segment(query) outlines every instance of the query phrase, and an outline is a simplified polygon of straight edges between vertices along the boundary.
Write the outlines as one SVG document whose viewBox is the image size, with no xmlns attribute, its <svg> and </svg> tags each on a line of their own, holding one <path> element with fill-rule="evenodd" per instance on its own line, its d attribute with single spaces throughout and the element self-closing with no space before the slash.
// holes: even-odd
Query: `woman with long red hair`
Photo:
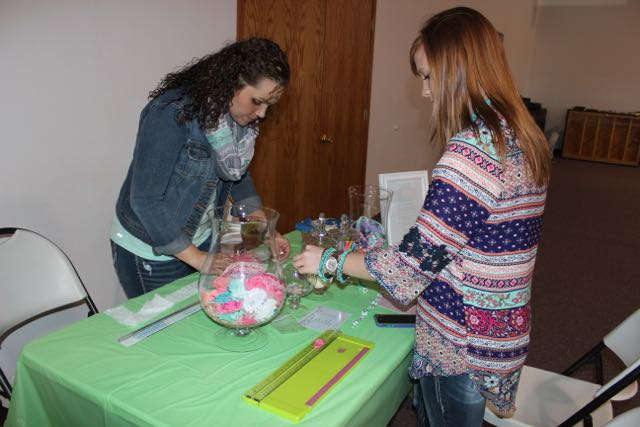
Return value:
<svg viewBox="0 0 640 427">
<path fill-rule="evenodd" d="M 338 279 L 349 276 L 376 281 L 401 304 L 417 300 L 416 337 L 410 375 L 416 382 L 414 397 L 422 426 L 481 426 L 485 405 L 502 417 L 514 414 L 517 387 L 529 344 L 531 286 L 551 165 L 544 136 L 523 104 L 510 70 L 499 33 L 483 15 L 470 8 L 458 7 L 438 13 L 426 22 L 410 50 L 410 62 L 413 72 L 422 79 L 422 95 L 433 102 L 433 139 L 444 151 L 434 170 L 428 194 L 415 224 L 398 245 L 365 253 L 346 253 L 309 246 L 294 259 L 294 266 L 302 273 L 329 275 L 333 272 Z"/>
</svg>

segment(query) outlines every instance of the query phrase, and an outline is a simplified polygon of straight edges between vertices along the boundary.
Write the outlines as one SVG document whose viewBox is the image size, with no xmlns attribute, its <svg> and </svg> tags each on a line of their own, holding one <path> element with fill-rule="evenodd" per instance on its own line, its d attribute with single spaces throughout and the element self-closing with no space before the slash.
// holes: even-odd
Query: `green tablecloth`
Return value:
<svg viewBox="0 0 640 427">
<path fill-rule="evenodd" d="M 260 329 L 269 336 L 266 346 L 256 351 L 241 353 L 225 351 L 216 346 L 213 335 L 221 328 L 200 311 L 130 347 L 125 347 L 118 343 L 118 338 L 137 328 L 124 326 L 105 314 L 97 314 L 25 345 L 18 363 L 16 380 L 6 426 L 92 426 L 243 426 L 287 426 L 295 423 L 242 401 L 241 396 L 313 340 L 320 332 L 312 330 L 284 333 L 269 324 Z M 331 287 L 331 300 L 303 299 L 303 307 L 295 313 L 299 317 L 321 305 L 351 313 L 351 317 L 342 327 L 343 332 L 375 343 L 375 348 L 298 424 L 306 426 L 385 426 L 406 396 L 410 386 L 407 371 L 413 340 L 413 329 L 379 328 L 374 325 L 373 313 L 387 311 L 381 307 L 369 312 L 356 328 L 351 324 L 377 295 L 373 289 L 365 293 L 360 286 Z M 158 293 L 167 294 L 197 279 L 196 274 L 160 288 Z M 135 311 L 152 297 L 148 294 L 127 302 L 126 307 Z M 289 236 L 294 251 L 300 247 L 300 235 L 292 232 Z M 171 312 L 194 301 L 194 296 L 166 311 Z"/>
</svg>

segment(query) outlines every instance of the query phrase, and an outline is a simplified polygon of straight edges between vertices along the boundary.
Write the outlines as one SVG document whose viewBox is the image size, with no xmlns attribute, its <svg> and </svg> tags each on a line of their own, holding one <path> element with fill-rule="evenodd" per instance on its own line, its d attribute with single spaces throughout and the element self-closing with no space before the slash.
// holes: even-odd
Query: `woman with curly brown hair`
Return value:
<svg viewBox="0 0 640 427">
<path fill-rule="evenodd" d="M 308 246 L 302 254 L 294 257 L 294 265 L 301 273 L 334 274 L 339 281 L 347 275 L 377 281 L 397 302 L 408 303 L 417 300 L 416 330 L 413 360 L 409 370 L 415 382 L 414 399 L 419 415 L 419 426 L 481 426 L 486 406 L 501 417 L 513 416 L 520 374 L 527 354 L 531 321 L 530 305 L 531 287 L 551 166 L 545 139 L 521 100 L 510 70 L 499 33 L 483 15 L 471 8 L 457 7 L 434 15 L 425 23 L 410 50 L 410 68 L 422 81 L 421 94 L 433 103 L 434 139 L 442 149 L 442 155 L 433 171 L 431 185 L 415 224 L 397 245 L 364 253 L 349 253 Z"/>
<path fill-rule="evenodd" d="M 268 108 L 279 100 L 289 80 L 290 72 L 286 56 L 275 42 L 260 38 L 252 38 L 227 45 L 218 52 L 199 59 L 177 72 L 168 74 L 150 95 L 150 101 L 141 113 L 133 158 L 119 195 L 110 234 L 114 265 L 125 294 L 131 298 L 197 271 L 203 265 L 211 234 L 207 213 L 215 206 L 223 205 L 228 197 L 258 213 L 262 203 L 247 169 L 253 156 L 259 121 L 264 118 Z M 278 234 L 277 242 L 278 252 L 285 258 L 289 252 L 289 243 Z"/>
</svg>

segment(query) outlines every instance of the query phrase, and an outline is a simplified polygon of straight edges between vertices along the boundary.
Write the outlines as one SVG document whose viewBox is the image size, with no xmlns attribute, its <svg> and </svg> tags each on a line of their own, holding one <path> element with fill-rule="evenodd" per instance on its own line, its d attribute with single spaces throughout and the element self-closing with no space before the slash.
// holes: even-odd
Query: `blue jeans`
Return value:
<svg viewBox="0 0 640 427">
<path fill-rule="evenodd" d="M 471 378 L 466 374 L 448 377 L 440 376 L 429 376 L 419 379 L 414 386 L 413 404 L 417 409 L 419 427 L 478 427 L 482 426 L 485 407 L 485 398 L 474 388 Z"/>
<path fill-rule="evenodd" d="M 174 259 L 166 261 L 155 261 L 146 259 L 138 256 L 117 245 L 112 241 L 110 241 L 111 245 L 113 262 L 118 278 L 125 293 L 128 298 L 132 298 L 154 290 L 168 283 L 191 274 L 197 271 L 178 259 Z M 208 250 L 210 239 L 209 239 L 201 245 L 200 249 Z"/>
</svg>

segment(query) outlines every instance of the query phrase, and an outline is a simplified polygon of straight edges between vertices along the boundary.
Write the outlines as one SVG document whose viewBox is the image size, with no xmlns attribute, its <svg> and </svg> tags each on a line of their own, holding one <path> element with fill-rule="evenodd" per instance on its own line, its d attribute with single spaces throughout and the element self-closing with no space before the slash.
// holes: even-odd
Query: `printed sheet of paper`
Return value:
<svg viewBox="0 0 640 427">
<path fill-rule="evenodd" d="M 383 218 L 387 233 L 389 245 L 393 245 L 398 243 L 415 223 L 427 193 L 429 184 L 427 171 L 416 171 L 412 172 L 404 172 L 383 174 L 379 174 L 379 185 L 394 192 L 386 219 Z"/>
</svg>

